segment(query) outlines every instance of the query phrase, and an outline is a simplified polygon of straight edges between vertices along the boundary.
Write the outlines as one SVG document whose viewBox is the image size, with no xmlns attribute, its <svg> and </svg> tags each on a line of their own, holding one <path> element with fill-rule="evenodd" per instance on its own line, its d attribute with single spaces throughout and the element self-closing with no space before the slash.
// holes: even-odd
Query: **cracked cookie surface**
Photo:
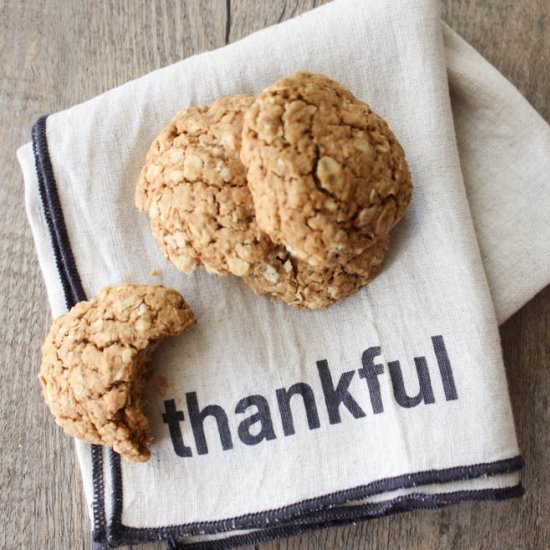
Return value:
<svg viewBox="0 0 550 550">
<path fill-rule="evenodd" d="M 297 73 L 275 83 L 264 90 L 245 113 L 241 153 L 241 158 L 248 170 L 248 181 L 253 197 L 258 226 L 270 236 L 275 243 L 285 245 L 292 255 L 314 266 L 342 266 L 348 271 L 352 271 L 357 258 L 369 247 L 388 234 L 391 229 L 403 216 L 411 198 L 412 185 L 403 150 L 385 121 L 343 87 L 325 76 L 307 73 Z"/>
<path fill-rule="evenodd" d="M 158 344 L 166 337 L 178 334 L 196 322 L 192 311 L 177 291 L 160 286 L 125 283 L 103 289 L 97 299 L 78 303 L 71 310 L 54 321 L 43 346 L 41 370 L 39 376 L 44 398 L 59 425 L 70 435 L 92 443 L 112 447 L 130 462 L 145 462 L 150 456 L 149 447 L 152 439 L 149 423 L 143 412 L 143 387 L 150 374 L 147 363 Z"/>
<path fill-rule="evenodd" d="M 138 182 L 135 198 L 137 207 L 149 215 L 152 231 L 165 255 L 179 270 L 189 273 L 197 266 L 203 265 L 209 271 L 224 275 L 231 273 L 240 277 L 246 273 L 249 265 L 265 256 L 269 243 L 253 222 L 255 215 L 246 180 L 245 169 L 239 158 L 244 111 L 252 104 L 253 98 L 246 96 L 223 97 L 209 106 L 192 106 L 177 114 L 152 144 Z"/>
</svg>

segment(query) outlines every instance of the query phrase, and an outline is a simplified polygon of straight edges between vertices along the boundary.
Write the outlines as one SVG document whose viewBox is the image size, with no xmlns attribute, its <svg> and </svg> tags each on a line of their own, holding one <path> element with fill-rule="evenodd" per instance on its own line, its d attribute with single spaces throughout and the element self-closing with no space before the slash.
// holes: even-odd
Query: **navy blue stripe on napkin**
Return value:
<svg viewBox="0 0 550 550">
<path fill-rule="evenodd" d="M 77 303 L 86 299 L 71 247 L 62 211 L 48 148 L 46 129 L 47 115 L 39 118 L 32 127 L 32 143 L 40 196 L 45 218 L 50 235 L 55 261 L 61 284 L 63 288 L 67 309 L 71 308 Z M 91 445 L 91 452 L 93 488 L 93 541 L 100 541 L 106 539 L 106 524 L 104 506 L 103 457 L 103 448 L 98 445 Z"/>
</svg>

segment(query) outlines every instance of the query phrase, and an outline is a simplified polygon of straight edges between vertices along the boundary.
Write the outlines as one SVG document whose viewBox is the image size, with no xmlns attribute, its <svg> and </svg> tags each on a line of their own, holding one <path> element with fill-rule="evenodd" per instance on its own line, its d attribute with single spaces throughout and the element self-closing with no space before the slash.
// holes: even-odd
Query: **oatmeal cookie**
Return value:
<svg viewBox="0 0 550 550">
<path fill-rule="evenodd" d="M 196 321 L 191 310 L 177 291 L 160 286 L 150 286 L 126 283 L 103 289 L 97 299 L 81 302 L 55 320 L 44 343 L 41 370 L 39 376 L 45 400 L 59 425 L 70 435 L 92 443 L 111 447 L 129 461 L 140 462 L 148 460 L 150 453 L 149 447 L 152 439 L 149 423 L 143 412 L 143 387 L 150 373 L 146 364 L 155 348 L 164 338 L 180 333 Z"/>
<path fill-rule="evenodd" d="M 279 299 L 290 305 L 312 309 L 326 308 L 337 301 L 349 296 L 370 282 L 380 271 L 389 242 L 387 235 L 379 240 L 354 259 L 354 271 L 348 272 L 342 266 L 330 267 L 312 266 L 302 260 L 292 257 L 284 247 L 275 245 L 263 261 L 252 265 L 244 280 L 259 296 L 265 294 Z"/>
<path fill-rule="evenodd" d="M 275 83 L 264 90 L 245 114 L 242 141 L 241 158 L 248 170 L 247 176 L 254 202 L 257 224 L 275 243 L 285 245 L 292 255 L 314 266 L 341 266 L 350 272 L 349 262 L 386 235 L 402 217 L 410 201 L 412 190 L 410 175 L 402 148 L 385 121 L 343 87 L 325 76 L 307 73 L 297 73 Z"/>
<path fill-rule="evenodd" d="M 209 271 L 224 275 L 231 273 L 238 276 L 245 275 L 250 264 L 263 258 L 269 243 L 257 229 L 253 207 L 249 194 L 244 167 L 239 158 L 244 110 L 252 104 L 253 98 L 246 96 L 223 97 L 210 106 L 190 107 L 178 114 L 159 135 L 151 146 L 136 189 L 135 199 L 137 207 L 149 215 L 153 234 L 167 258 L 181 271 L 189 273 L 197 266 L 203 265 Z"/>
</svg>

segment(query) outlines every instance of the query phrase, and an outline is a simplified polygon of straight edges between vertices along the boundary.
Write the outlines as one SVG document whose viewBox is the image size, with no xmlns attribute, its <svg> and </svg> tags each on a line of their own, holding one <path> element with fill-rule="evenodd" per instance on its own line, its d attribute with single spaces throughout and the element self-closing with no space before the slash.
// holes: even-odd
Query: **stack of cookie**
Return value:
<svg viewBox="0 0 550 550">
<path fill-rule="evenodd" d="M 267 87 L 256 99 L 246 96 L 225 97 L 208 106 L 188 108 L 176 116 L 154 141 L 150 149 L 136 189 L 136 206 L 149 215 L 153 234 L 165 255 L 179 270 L 189 273 L 198 265 L 217 275 L 232 274 L 242 278 L 257 294 L 266 294 L 298 307 L 323 308 L 350 295 L 373 279 L 380 270 L 389 242 L 389 232 L 403 216 L 411 198 L 412 184 L 403 149 L 384 120 L 339 84 L 322 75 L 298 72 Z"/>
</svg>

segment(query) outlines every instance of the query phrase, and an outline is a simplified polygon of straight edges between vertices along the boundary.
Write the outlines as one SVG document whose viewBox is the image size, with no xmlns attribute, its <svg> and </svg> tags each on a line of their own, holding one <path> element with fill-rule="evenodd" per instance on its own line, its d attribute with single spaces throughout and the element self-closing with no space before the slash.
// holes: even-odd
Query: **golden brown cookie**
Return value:
<svg viewBox="0 0 550 550">
<path fill-rule="evenodd" d="M 355 272 L 347 272 L 342 266 L 332 267 L 314 267 L 303 261 L 292 257 L 284 247 L 275 245 L 263 261 L 253 264 L 244 279 L 247 284 L 259 295 L 267 294 L 293 306 L 314 309 L 325 308 L 337 301 L 349 296 L 370 282 L 380 271 L 389 242 L 389 237 L 384 237 L 364 251 L 360 256 L 355 258 Z"/>
<path fill-rule="evenodd" d="M 297 73 L 275 83 L 264 90 L 245 114 L 242 143 L 241 158 L 248 169 L 248 181 L 253 197 L 258 226 L 270 236 L 275 243 L 284 245 L 296 257 L 313 266 L 341 266 L 347 271 L 352 271 L 350 261 L 385 236 L 404 214 L 411 197 L 412 185 L 403 150 L 385 121 L 343 87 L 325 76 L 307 73 Z"/>
<path fill-rule="evenodd" d="M 152 439 L 149 423 L 143 412 L 143 387 L 150 373 L 146 364 L 155 348 L 164 338 L 178 334 L 196 322 L 192 311 L 178 292 L 161 286 L 151 286 L 126 283 L 103 289 L 97 299 L 81 302 L 55 320 L 44 343 L 40 379 L 44 398 L 59 425 L 70 435 L 92 443 L 111 447 L 129 461 L 140 462 L 147 461 L 150 455 L 149 446 Z"/>
<path fill-rule="evenodd" d="M 259 260 L 265 255 L 266 242 L 252 222 L 255 215 L 249 195 L 244 168 L 239 158 L 244 110 L 252 104 L 253 98 L 246 96 L 233 96 L 220 99 L 210 106 L 190 107 L 178 114 L 160 134 L 151 146 L 137 186 L 135 198 L 137 207 L 149 215 L 154 236 L 168 259 L 181 271 L 190 272 L 198 265 L 203 265 L 210 271 L 220 274 L 245 275 L 251 262 Z"/>
</svg>

